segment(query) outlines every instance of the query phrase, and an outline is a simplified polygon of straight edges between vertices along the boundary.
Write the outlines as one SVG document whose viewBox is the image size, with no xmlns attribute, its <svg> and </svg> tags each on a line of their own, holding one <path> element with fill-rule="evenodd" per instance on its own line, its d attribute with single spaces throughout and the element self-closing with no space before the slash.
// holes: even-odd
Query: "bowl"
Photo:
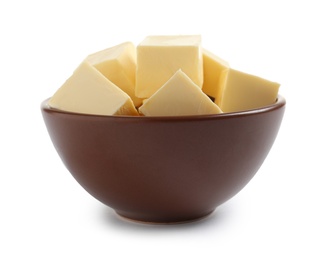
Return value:
<svg viewBox="0 0 325 260">
<path fill-rule="evenodd" d="M 48 99 L 42 102 L 41 109 L 45 124 L 53 144 L 66 167 L 81 186 L 96 199 L 115 210 L 120 216 L 137 221 L 160 223 L 176 223 L 196 220 L 208 215 L 220 205 L 234 196 L 253 178 L 269 152 L 275 140 L 282 121 L 286 102 L 282 96 L 278 96 L 277 101 L 273 104 L 259 109 L 214 115 L 163 117 L 107 116 L 74 113 L 62 111 L 51 108 L 47 105 Z"/>
</svg>

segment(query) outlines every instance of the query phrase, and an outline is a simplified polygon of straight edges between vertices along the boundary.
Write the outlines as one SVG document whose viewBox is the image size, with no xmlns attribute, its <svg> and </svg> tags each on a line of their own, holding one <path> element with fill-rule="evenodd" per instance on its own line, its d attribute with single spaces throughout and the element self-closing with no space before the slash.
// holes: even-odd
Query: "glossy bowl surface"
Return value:
<svg viewBox="0 0 325 260">
<path fill-rule="evenodd" d="M 285 108 L 285 99 L 279 95 L 276 103 L 263 108 L 241 112 L 199 116 L 155 117 L 99 116 L 60 111 L 48 107 L 47 100 L 42 102 L 41 109 L 45 123 L 52 141 L 65 166 L 84 189 L 101 202 L 112 208 L 120 215 L 137 221 L 166 223 L 190 221 L 206 216 L 237 193 L 251 180 L 262 164 L 272 146 L 281 124 Z"/>
</svg>

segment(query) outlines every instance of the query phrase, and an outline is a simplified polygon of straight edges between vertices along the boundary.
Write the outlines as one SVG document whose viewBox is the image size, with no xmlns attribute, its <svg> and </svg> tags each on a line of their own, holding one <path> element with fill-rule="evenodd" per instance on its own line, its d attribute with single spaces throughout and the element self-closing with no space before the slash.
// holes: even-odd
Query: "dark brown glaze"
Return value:
<svg viewBox="0 0 325 260">
<path fill-rule="evenodd" d="M 276 103 L 267 107 L 243 112 L 201 116 L 155 117 L 101 116 L 65 112 L 49 108 L 46 100 L 42 103 L 41 108 L 44 120 L 53 143 L 64 164 L 74 177 L 86 191 L 124 217 L 147 222 L 181 222 L 200 218 L 212 212 L 215 208 L 235 195 L 248 183 L 258 170 L 271 148 L 279 129 L 285 109 L 285 99 L 279 95 Z"/>
</svg>

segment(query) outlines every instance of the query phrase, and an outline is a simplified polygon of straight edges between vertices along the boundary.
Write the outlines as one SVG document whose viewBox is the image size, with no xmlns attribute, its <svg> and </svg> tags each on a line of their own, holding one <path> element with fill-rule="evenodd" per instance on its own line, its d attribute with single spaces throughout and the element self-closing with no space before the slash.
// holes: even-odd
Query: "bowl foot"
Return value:
<svg viewBox="0 0 325 260">
<path fill-rule="evenodd" d="M 151 220 L 146 218 L 147 219 L 141 219 L 128 216 L 125 214 L 118 211 L 115 211 L 118 216 L 122 219 L 124 220 L 142 224 L 147 224 L 166 225 L 171 225 L 184 224 L 198 221 L 202 220 L 206 218 L 214 212 L 214 210 L 206 214 L 204 214 L 200 216 L 189 218 L 180 219 L 174 220 L 170 219 L 166 220 L 160 219 L 155 219 Z"/>
</svg>

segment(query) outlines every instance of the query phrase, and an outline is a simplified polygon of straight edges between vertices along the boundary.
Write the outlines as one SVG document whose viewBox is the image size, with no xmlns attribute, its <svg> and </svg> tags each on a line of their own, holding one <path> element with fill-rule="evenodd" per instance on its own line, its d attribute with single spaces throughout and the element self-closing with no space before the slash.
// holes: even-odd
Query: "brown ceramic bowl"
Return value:
<svg viewBox="0 0 325 260">
<path fill-rule="evenodd" d="M 134 220 L 165 223 L 189 221 L 203 217 L 214 211 L 216 207 L 228 200 L 241 190 L 253 177 L 265 159 L 277 135 L 285 109 L 285 99 L 279 96 L 275 104 L 254 110 L 214 115 L 194 116 L 161 117 L 100 116 L 65 112 L 49 108 L 46 100 L 42 103 L 41 108 L 44 120 L 53 143 L 64 164 L 81 186 L 98 200 L 112 208 L 120 215 Z"/>
</svg>

